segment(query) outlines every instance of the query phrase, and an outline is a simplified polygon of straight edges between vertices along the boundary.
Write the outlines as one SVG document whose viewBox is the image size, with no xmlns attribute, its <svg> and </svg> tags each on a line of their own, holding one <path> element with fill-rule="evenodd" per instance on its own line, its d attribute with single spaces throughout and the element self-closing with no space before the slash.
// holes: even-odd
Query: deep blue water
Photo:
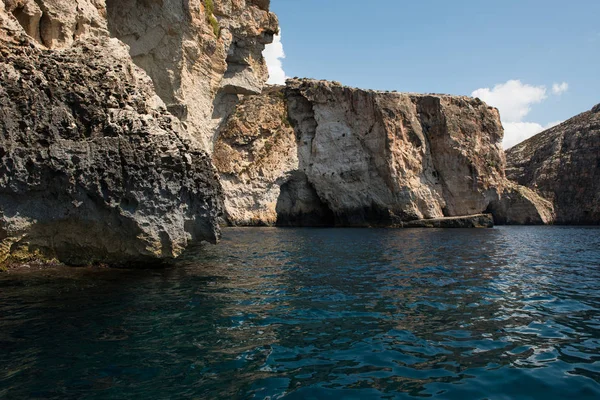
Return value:
<svg viewBox="0 0 600 400">
<path fill-rule="evenodd" d="M 161 270 L 64 269 L 0 274 L 0 398 L 107 399 L 280 399 L 364 399 L 430 397 L 445 399 L 600 399 L 600 229 L 564 227 L 501 227 L 489 230 L 273 229 L 228 229 L 220 246 L 208 246 L 186 257 L 177 267 Z"/>
</svg>

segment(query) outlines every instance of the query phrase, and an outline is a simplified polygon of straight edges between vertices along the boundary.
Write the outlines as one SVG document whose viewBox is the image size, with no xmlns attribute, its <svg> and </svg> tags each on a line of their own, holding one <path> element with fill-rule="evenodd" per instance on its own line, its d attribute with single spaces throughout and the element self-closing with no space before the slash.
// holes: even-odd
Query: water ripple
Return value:
<svg viewBox="0 0 600 400">
<path fill-rule="evenodd" d="M 514 399 L 600 399 L 600 229 L 569 227 L 504 227 L 491 230 L 229 229 L 220 246 L 208 246 L 186 256 L 177 267 L 161 271 L 103 270 L 88 269 L 23 272 L 0 276 L 0 398 L 110 399 L 135 398 L 214 398 L 301 399 L 312 398 L 397 399 L 416 397 Z"/>
</svg>

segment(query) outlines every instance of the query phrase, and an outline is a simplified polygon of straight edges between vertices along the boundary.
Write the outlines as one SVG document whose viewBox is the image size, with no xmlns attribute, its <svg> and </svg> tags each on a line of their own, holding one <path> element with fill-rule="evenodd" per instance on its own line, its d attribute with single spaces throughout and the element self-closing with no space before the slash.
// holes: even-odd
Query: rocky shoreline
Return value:
<svg viewBox="0 0 600 400">
<path fill-rule="evenodd" d="M 284 86 L 266 86 L 267 69 L 261 52 L 280 28 L 267 0 L 203 0 L 152 2 L 104 0 L 0 0 L 0 265 L 17 265 L 47 261 L 67 264 L 152 265 L 174 260 L 198 242 L 218 242 L 221 224 L 246 226 L 471 227 L 505 224 L 599 223 L 599 106 L 508 151 L 508 165 L 502 146 L 503 130 L 497 110 L 477 99 L 461 96 L 382 92 L 344 87 L 340 83 L 293 78 Z"/>
</svg>

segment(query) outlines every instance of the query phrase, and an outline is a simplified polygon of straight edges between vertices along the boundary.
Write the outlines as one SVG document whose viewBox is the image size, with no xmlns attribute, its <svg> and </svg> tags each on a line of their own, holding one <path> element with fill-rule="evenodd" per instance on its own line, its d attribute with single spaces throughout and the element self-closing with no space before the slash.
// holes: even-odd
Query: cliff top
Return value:
<svg viewBox="0 0 600 400">
<path fill-rule="evenodd" d="M 441 98 L 448 98 L 461 99 L 469 101 L 478 100 L 482 103 L 485 104 L 481 99 L 468 96 L 437 93 L 402 92 L 394 90 L 381 90 L 357 88 L 355 87 L 344 85 L 337 81 L 332 81 L 309 78 L 299 78 L 295 77 L 286 79 L 286 87 L 297 88 L 304 88 L 312 86 L 318 86 L 332 88 L 339 88 L 368 93 L 381 94 L 394 94 L 408 96 L 420 97 L 431 96 Z M 285 87 L 282 85 L 271 85 L 271 87 Z M 488 105 L 487 105 L 491 110 L 496 108 Z"/>
</svg>

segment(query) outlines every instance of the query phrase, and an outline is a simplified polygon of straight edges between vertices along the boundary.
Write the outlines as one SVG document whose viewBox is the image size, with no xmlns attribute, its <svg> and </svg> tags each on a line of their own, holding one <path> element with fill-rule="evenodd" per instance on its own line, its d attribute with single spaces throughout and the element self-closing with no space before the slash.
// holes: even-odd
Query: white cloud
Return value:
<svg viewBox="0 0 600 400">
<path fill-rule="evenodd" d="M 546 88 L 543 86 L 535 86 L 524 84 L 519 80 L 510 80 L 505 83 L 495 85 L 493 89 L 487 88 L 476 89 L 472 94 L 473 97 L 477 97 L 500 110 L 502 120 L 508 122 L 521 122 L 526 115 L 531 111 L 531 105 L 542 102 L 546 97 Z"/>
<path fill-rule="evenodd" d="M 542 103 L 547 97 L 547 90 L 545 86 L 535 86 L 524 84 L 519 80 L 510 80 L 505 83 L 495 85 L 492 89 L 488 88 L 481 88 L 472 92 L 472 97 L 478 97 L 490 105 L 499 109 L 505 131 L 504 140 L 503 144 L 505 148 L 511 147 L 533 136 L 562 122 L 562 121 L 553 122 L 546 125 L 534 122 L 528 122 L 524 121 L 525 117 L 530 113 L 532 105 Z M 555 95 L 560 95 L 568 90 L 568 83 L 553 84 L 552 91 Z"/>
<path fill-rule="evenodd" d="M 564 82 L 563 82 L 559 84 L 558 83 L 554 83 L 552 87 L 552 92 L 556 95 L 560 95 L 564 93 L 568 90 L 569 86 L 568 83 Z"/>
<path fill-rule="evenodd" d="M 543 131 L 551 128 L 563 122 L 564 121 L 556 121 L 543 126 L 540 124 L 532 122 L 511 122 L 503 123 L 505 134 L 503 145 L 507 149 Z"/>
<path fill-rule="evenodd" d="M 279 34 L 274 36 L 273 43 L 266 45 L 263 54 L 268 68 L 269 76 L 267 83 L 272 84 L 284 84 L 287 77 L 283 68 L 282 61 L 285 57 L 283 46 L 281 39 L 281 30 Z"/>
</svg>

